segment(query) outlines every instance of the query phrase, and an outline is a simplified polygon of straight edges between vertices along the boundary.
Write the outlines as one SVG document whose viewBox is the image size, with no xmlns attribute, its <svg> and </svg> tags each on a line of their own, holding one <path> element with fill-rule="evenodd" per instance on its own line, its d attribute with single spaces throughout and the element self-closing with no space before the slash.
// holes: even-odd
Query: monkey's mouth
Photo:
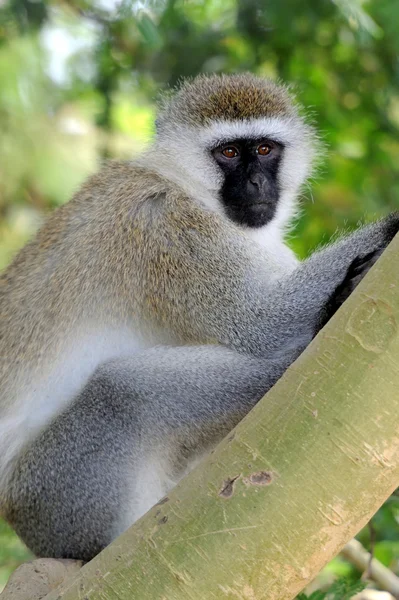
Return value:
<svg viewBox="0 0 399 600">
<path fill-rule="evenodd" d="M 225 207 L 226 212 L 230 219 L 238 224 L 256 228 L 262 227 L 272 220 L 276 211 L 276 203 L 269 201 L 245 203 L 229 203 L 229 205 Z"/>
<path fill-rule="evenodd" d="M 249 208 L 252 209 L 252 208 L 259 209 L 271 208 L 273 206 L 273 202 L 271 201 L 263 200 L 265 201 L 249 202 L 239 202 L 235 203 L 231 202 L 229 204 L 230 207 L 236 210 L 245 210 Z"/>
</svg>

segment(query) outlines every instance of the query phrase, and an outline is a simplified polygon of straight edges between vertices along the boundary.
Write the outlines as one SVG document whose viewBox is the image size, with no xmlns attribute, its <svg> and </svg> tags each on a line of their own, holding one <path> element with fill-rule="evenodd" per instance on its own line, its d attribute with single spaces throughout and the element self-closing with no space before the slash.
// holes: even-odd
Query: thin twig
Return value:
<svg viewBox="0 0 399 600">
<path fill-rule="evenodd" d="M 348 543 L 346 544 L 341 553 L 348 561 L 361 571 L 363 572 L 367 571 L 371 558 L 371 572 L 373 581 L 376 582 L 381 589 L 390 592 L 395 599 L 399 600 L 399 578 L 389 569 L 376 559 L 371 557 L 369 553 L 358 540 L 353 539 Z"/>
</svg>

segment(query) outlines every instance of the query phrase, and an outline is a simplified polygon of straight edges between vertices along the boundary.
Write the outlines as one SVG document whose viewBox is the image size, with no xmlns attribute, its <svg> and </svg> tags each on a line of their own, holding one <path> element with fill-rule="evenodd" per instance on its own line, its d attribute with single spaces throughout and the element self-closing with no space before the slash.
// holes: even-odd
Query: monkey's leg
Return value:
<svg viewBox="0 0 399 600">
<path fill-rule="evenodd" d="M 158 501 L 201 457 L 232 429 L 275 382 L 301 351 L 302 347 L 277 356 L 272 360 L 263 360 L 239 354 L 221 347 L 156 348 L 130 358 L 115 360 L 100 367 L 72 405 L 49 425 L 19 458 L 10 483 L 6 517 L 29 547 L 39 556 L 90 559 Z"/>
</svg>

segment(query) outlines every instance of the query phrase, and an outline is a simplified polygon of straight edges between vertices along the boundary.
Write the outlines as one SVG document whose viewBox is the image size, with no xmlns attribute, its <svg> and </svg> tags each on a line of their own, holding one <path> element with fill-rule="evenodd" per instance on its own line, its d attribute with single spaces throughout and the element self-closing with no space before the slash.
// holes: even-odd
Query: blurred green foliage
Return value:
<svg viewBox="0 0 399 600">
<path fill-rule="evenodd" d="M 399 207 L 399 3 L 395 0 L 327 0 L 298 2 L 293 0 L 0 0 L 0 267 L 4 266 L 38 226 L 45 212 L 68 200 L 81 181 L 107 157 L 130 157 L 139 152 L 152 133 L 157 93 L 176 84 L 181 77 L 204 72 L 236 72 L 246 70 L 288 82 L 319 130 L 327 155 L 312 187 L 303 191 L 304 210 L 289 243 L 303 256 L 341 227 L 353 228 L 361 220 L 370 220 Z M 374 518 L 375 555 L 385 564 L 399 573 L 398 497 L 393 496 Z M 26 558 L 24 549 L 4 524 L 0 524 L 0 585 L 17 562 Z M 334 559 L 319 580 L 328 582 L 331 575 L 347 576 L 352 581 L 358 578 L 352 567 L 340 559 Z M 367 547 L 370 543 L 367 527 L 359 537 Z"/>
</svg>

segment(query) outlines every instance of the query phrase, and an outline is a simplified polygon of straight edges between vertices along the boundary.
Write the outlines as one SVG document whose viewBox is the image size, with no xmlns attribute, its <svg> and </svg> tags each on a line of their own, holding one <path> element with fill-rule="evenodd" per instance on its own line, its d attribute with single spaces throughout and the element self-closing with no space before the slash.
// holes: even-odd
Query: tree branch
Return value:
<svg viewBox="0 0 399 600">
<path fill-rule="evenodd" d="M 370 553 L 364 548 L 360 542 L 355 539 L 353 539 L 345 545 L 341 553 L 343 556 L 361 572 L 367 572 L 369 578 L 373 580 L 383 590 L 387 591 L 396 598 L 399 598 L 399 578 L 389 569 L 376 559 L 371 557 Z"/>
</svg>

